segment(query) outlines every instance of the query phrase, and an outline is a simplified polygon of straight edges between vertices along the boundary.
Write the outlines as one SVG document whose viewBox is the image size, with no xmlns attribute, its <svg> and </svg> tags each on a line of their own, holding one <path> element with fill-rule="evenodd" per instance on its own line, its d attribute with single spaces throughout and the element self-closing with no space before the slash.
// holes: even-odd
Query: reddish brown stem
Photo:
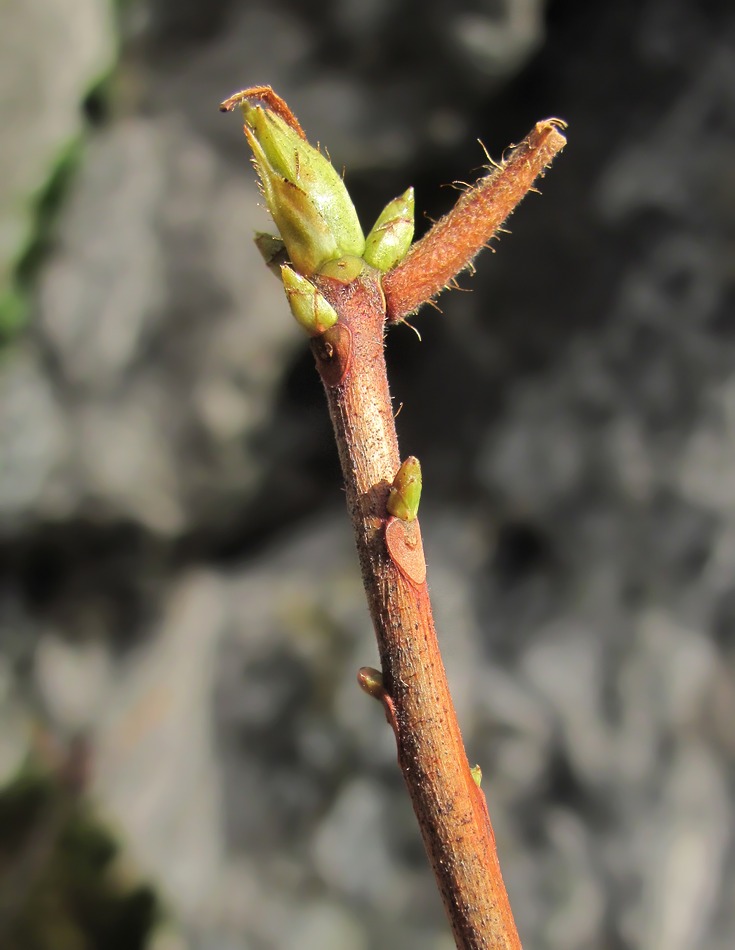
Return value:
<svg viewBox="0 0 735 950">
<path fill-rule="evenodd" d="M 538 123 L 525 139 L 511 151 L 510 156 L 472 187 L 468 188 L 450 212 L 438 221 L 424 237 L 412 247 L 406 258 L 385 276 L 383 283 L 389 321 L 394 322 L 403 319 L 442 291 L 460 271 L 468 267 L 478 252 L 487 244 L 567 141 L 558 129 L 566 127 L 560 119 L 548 119 Z"/>
<path fill-rule="evenodd" d="M 339 322 L 313 342 L 317 366 L 324 384 L 335 433 L 371 616 L 376 630 L 385 688 L 384 704 L 396 736 L 399 761 L 457 944 L 461 948 L 521 948 L 500 870 L 492 829 L 483 794 L 471 776 L 439 649 L 426 582 L 418 521 L 404 522 L 388 518 L 386 506 L 390 485 L 401 463 L 384 361 L 383 336 L 386 317 L 378 273 L 367 268 L 361 277 L 347 285 L 322 277 L 319 288 L 339 313 Z"/>
</svg>

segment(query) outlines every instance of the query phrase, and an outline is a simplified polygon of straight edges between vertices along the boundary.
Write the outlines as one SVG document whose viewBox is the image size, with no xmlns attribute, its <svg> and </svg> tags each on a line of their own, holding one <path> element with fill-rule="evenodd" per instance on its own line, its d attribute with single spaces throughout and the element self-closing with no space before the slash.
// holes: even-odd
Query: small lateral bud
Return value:
<svg viewBox="0 0 735 950">
<path fill-rule="evenodd" d="M 282 265 L 281 272 L 284 288 L 291 311 L 296 320 L 309 335 L 317 336 L 337 323 L 338 315 L 334 309 L 311 282 L 287 265 Z"/>
<path fill-rule="evenodd" d="M 371 667 L 366 666 L 359 669 L 357 675 L 357 680 L 360 687 L 365 693 L 378 700 L 382 700 L 385 692 L 384 686 L 383 675 L 381 672 Z"/>
<path fill-rule="evenodd" d="M 414 190 L 410 187 L 405 193 L 392 201 L 384 208 L 366 239 L 364 258 L 371 265 L 384 272 L 391 270 L 407 255 L 414 233 Z"/>
<path fill-rule="evenodd" d="M 387 509 L 389 514 L 404 521 L 412 521 L 416 519 L 420 500 L 422 485 L 421 467 L 419 461 L 416 457 L 410 456 L 401 464 L 391 487 L 387 504 Z"/>
<path fill-rule="evenodd" d="M 474 766 L 470 770 L 473 780 L 479 789 L 481 787 L 482 775 L 482 770 L 478 763 Z"/>
</svg>

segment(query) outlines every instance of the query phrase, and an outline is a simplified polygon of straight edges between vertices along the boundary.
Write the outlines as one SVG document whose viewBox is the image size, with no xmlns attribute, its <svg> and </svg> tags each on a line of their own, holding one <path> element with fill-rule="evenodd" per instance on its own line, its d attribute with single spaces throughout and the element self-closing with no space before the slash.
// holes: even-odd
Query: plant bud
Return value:
<svg viewBox="0 0 735 950">
<path fill-rule="evenodd" d="M 421 467 L 417 457 L 409 456 L 401 465 L 391 487 L 387 504 L 387 509 L 389 514 L 404 521 L 412 521 L 416 519 L 420 500 L 422 485 Z"/>
<path fill-rule="evenodd" d="M 232 108 L 239 104 L 245 119 L 244 131 L 253 153 L 255 167 L 260 177 L 265 201 L 286 247 L 291 262 L 297 271 L 307 277 L 317 273 L 326 262 L 349 255 L 363 256 L 365 241 L 356 212 L 342 179 L 327 158 L 305 140 L 297 123 L 281 100 L 270 90 L 263 96 L 261 88 L 239 93 L 223 104 L 222 108 Z M 251 103 L 250 98 L 266 101 L 266 107 Z"/>
<path fill-rule="evenodd" d="M 316 336 L 335 325 L 339 317 L 334 309 L 311 282 L 287 265 L 282 265 L 281 270 L 281 275 L 288 302 L 292 313 L 304 330 L 312 336 Z"/>
<path fill-rule="evenodd" d="M 364 258 L 371 265 L 384 272 L 393 269 L 407 254 L 413 238 L 414 228 L 414 188 L 409 188 L 404 194 L 390 202 L 383 210 L 366 239 Z"/>
<path fill-rule="evenodd" d="M 385 692 L 383 674 L 379 671 L 371 667 L 366 666 L 359 669 L 357 676 L 358 683 L 361 689 L 369 695 L 378 700 L 382 699 Z"/>
</svg>

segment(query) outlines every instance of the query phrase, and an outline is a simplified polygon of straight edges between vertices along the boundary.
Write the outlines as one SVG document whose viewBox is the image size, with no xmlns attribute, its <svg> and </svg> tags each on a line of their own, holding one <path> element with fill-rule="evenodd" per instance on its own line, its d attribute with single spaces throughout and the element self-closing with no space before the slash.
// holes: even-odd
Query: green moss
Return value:
<svg viewBox="0 0 735 950">
<path fill-rule="evenodd" d="M 143 950 L 158 915 L 158 903 L 153 890 L 145 884 L 124 879 L 116 865 L 120 845 L 95 816 L 84 798 L 50 777 L 28 771 L 0 792 L 0 945 L 7 950 L 135 950 Z"/>
<path fill-rule="evenodd" d="M 32 212 L 33 225 L 29 242 L 18 258 L 15 268 L 15 285 L 17 294 L 24 294 L 27 290 L 36 274 L 40 263 L 46 256 L 51 246 L 52 230 L 69 189 L 70 184 L 79 165 L 82 151 L 82 140 L 78 137 L 60 154 L 48 180 L 42 189 L 36 195 Z"/>
<path fill-rule="evenodd" d="M 16 287 L 11 287 L 4 294 L 0 294 L 0 346 L 9 341 L 22 327 L 26 323 L 28 307 L 27 297 Z"/>
<path fill-rule="evenodd" d="M 53 228 L 75 172 L 79 166 L 82 150 L 82 138 L 78 137 L 61 154 L 47 182 L 34 197 L 29 215 L 31 221 L 28 240 L 24 248 L 20 248 L 13 270 L 9 286 L 0 289 L 0 345 L 9 342 L 26 324 L 29 311 L 29 292 L 40 265 L 47 255 L 52 244 Z"/>
<path fill-rule="evenodd" d="M 29 200 L 27 238 L 25 244 L 17 248 L 16 258 L 11 265 L 11 274 L 5 286 L 0 286 L 0 346 L 10 341 L 23 327 L 28 320 L 30 290 L 41 266 L 53 244 L 54 228 L 74 177 L 81 163 L 88 129 L 105 121 L 111 111 L 117 67 L 115 62 L 92 82 L 79 106 L 86 118 L 86 124 L 75 137 L 63 146 L 49 170 L 49 176 Z M 128 5 L 127 0 L 116 0 L 115 5 L 119 14 Z"/>
</svg>

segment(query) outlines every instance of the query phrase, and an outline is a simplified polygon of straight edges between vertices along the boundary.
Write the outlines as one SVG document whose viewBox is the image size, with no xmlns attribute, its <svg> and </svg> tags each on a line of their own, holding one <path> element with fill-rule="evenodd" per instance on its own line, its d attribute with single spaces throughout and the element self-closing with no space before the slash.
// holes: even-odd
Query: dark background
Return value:
<svg viewBox="0 0 735 950">
<path fill-rule="evenodd" d="M 735 936 L 734 770 L 735 760 L 735 297 L 735 13 L 728 2 L 509 0 L 414 2 L 124 2 L 74 1 L 60 18 L 55 4 L 36 0 L 11 11 L 17 76 L 5 81 L 6 160 L 31 229 L 11 251 L 0 382 L 0 780 L 11 784 L 29 763 L 65 781 L 83 738 L 82 800 L 123 845 L 114 874 L 148 882 L 160 897 L 161 923 L 145 945 L 158 948 L 348 950 L 452 947 L 381 713 L 355 686 L 354 671 L 376 659 L 323 399 L 307 347 L 250 238 L 267 225 L 237 117 L 219 115 L 219 101 L 245 85 L 270 83 L 341 169 L 367 231 L 387 200 L 415 185 L 419 233 L 457 198 L 448 182 L 473 180 L 485 160 L 478 137 L 495 159 L 547 115 L 568 121 L 568 147 L 470 278 L 414 320 L 423 342 L 404 326 L 390 331 L 388 357 L 402 448 L 424 464 L 422 522 L 437 623 L 470 757 L 481 764 L 502 863 L 524 945 L 539 950 L 726 950 Z M 37 868 L 0 908 L 0 927 L 11 933 L 44 871 Z M 0 874 L 0 894 L 11 878 L 28 839 Z M 58 932 L 43 947 L 66 949 Z"/>
</svg>

